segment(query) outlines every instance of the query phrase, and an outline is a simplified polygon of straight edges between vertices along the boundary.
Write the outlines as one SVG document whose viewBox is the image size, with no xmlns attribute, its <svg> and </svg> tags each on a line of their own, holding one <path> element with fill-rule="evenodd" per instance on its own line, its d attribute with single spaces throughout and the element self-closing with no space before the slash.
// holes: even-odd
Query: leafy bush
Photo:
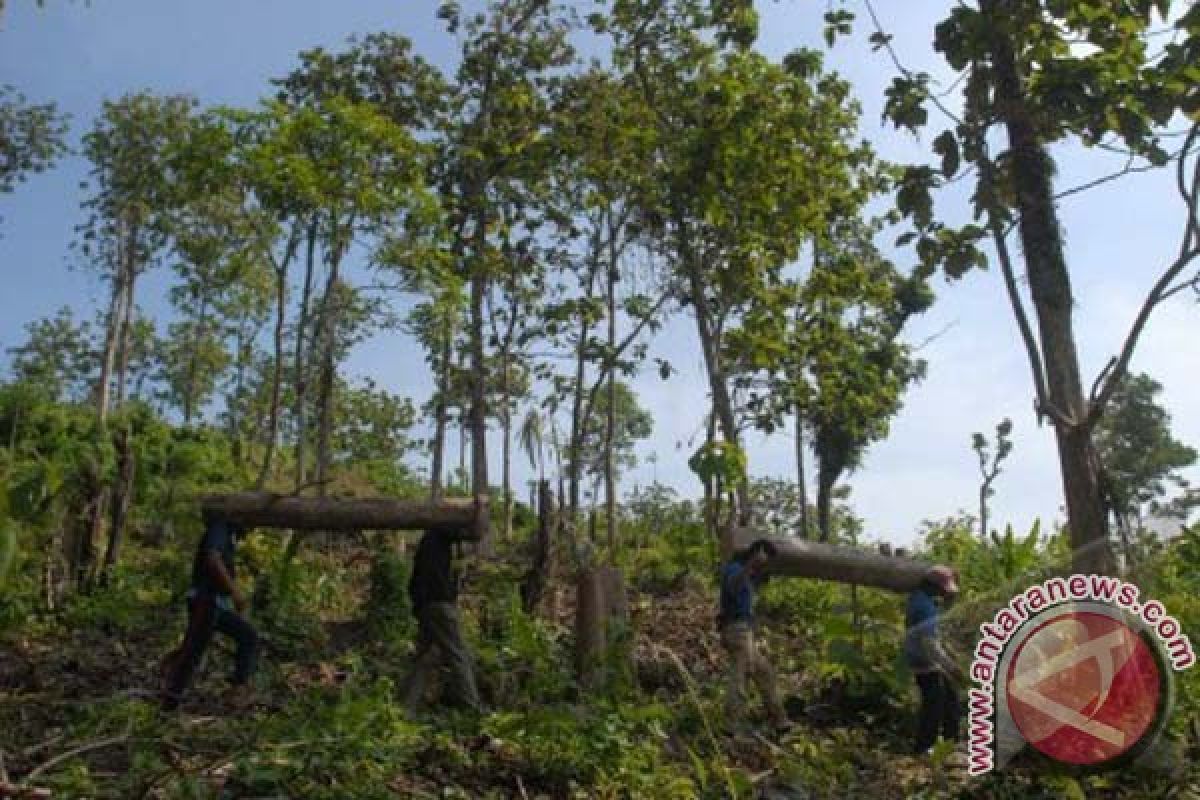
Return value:
<svg viewBox="0 0 1200 800">
<path fill-rule="evenodd" d="M 639 706 L 621 705 L 583 710 L 565 706 L 532 710 L 524 713 L 496 713 L 483 720 L 482 731 L 496 741 L 496 748 L 506 755 L 528 780 L 537 782 L 554 791 L 574 790 L 573 797 L 691 798 L 696 796 L 696 785 L 678 766 L 665 761 L 663 747 L 672 718 L 671 710 L 657 703 Z"/>
</svg>

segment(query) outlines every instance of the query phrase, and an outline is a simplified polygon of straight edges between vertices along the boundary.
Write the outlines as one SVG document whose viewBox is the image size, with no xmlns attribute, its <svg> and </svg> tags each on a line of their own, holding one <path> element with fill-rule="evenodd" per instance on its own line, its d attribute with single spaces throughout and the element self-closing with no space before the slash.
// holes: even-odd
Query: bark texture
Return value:
<svg viewBox="0 0 1200 800">
<path fill-rule="evenodd" d="M 245 492 L 201 497 L 200 506 L 203 511 L 221 514 L 238 523 L 250 527 L 266 527 L 348 532 L 367 530 L 421 530 L 430 529 L 458 533 L 463 538 L 470 538 L 475 516 L 474 499 L 445 499 L 437 503 L 376 498 L 345 498 L 282 496 L 264 492 Z"/>
</svg>

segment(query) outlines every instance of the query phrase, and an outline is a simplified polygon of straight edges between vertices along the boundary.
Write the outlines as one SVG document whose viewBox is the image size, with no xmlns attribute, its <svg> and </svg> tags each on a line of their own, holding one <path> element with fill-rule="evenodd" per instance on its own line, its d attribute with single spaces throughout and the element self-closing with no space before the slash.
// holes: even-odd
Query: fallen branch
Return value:
<svg viewBox="0 0 1200 800">
<path fill-rule="evenodd" d="M 24 779 L 26 784 L 58 764 L 82 754 L 127 742 L 131 736 L 127 733 L 118 736 L 82 745 L 55 757 L 49 760 L 27 773 Z"/>
</svg>

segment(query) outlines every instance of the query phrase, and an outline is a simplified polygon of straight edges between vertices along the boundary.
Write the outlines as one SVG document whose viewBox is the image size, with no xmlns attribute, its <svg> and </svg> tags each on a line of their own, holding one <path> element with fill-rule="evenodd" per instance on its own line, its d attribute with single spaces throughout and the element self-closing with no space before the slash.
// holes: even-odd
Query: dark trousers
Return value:
<svg viewBox="0 0 1200 800">
<path fill-rule="evenodd" d="M 188 625 L 182 645 L 168 657 L 166 700 L 168 705 L 177 704 L 190 684 L 194 674 L 215 632 L 219 632 L 233 639 L 236 644 L 235 664 L 231 681 L 234 686 L 246 684 L 253 672 L 258 648 L 258 634 L 248 621 L 235 612 L 217 607 L 215 597 L 211 595 L 197 595 L 188 600 Z"/>
<path fill-rule="evenodd" d="M 424 695 L 428 678 L 440 668 L 444 668 L 448 675 L 447 696 L 451 703 L 475 710 L 480 709 L 480 704 L 471 657 L 462 636 L 456 606 L 448 603 L 432 603 L 417 612 L 418 630 L 417 648 L 412 667 L 402 686 L 405 705 L 411 711 L 415 711 Z"/>
<path fill-rule="evenodd" d="M 915 675 L 920 690 L 921 700 L 918 718 L 915 748 L 918 753 L 923 753 L 935 744 L 939 734 L 945 739 L 952 741 L 958 740 L 961 713 L 961 709 L 957 690 L 949 679 L 940 672 L 929 672 Z"/>
</svg>

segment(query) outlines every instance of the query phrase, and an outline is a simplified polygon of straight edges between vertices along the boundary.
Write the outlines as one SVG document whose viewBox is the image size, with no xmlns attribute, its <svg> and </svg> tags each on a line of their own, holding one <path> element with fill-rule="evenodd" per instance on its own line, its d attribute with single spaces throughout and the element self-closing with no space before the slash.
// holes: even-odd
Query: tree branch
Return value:
<svg viewBox="0 0 1200 800">
<path fill-rule="evenodd" d="M 998 219 L 989 213 L 989 226 L 998 255 L 1008 297 L 1023 341 L 1033 377 L 1035 392 L 1035 409 L 1040 425 L 1043 417 L 1048 416 L 1056 423 L 1066 422 L 1062 414 L 1049 403 L 1044 369 L 1039 348 L 1031 327 L 1017 283 L 1011 255 L 1007 245 L 1007 231 L 1001 229 Z"/>
<path fill-rule="evenodd" d="M 27 784 L 52 767 L 75 756 L 99 749 L 124 743 L 129 740 L 129 733 L 109 738 L 86 744 L 72 749 L 49 760 L 27 773 L 22 781 Z"/>
<path fill-rule="evenodd" d="M 1171 288 L 1181 273 L 1200 255 L 1200 216 L 1197 211 L 1200 200 L 1200 156 L 1193 166 L 1190 191 L 1188 185 L 1186 155 L 1200 137 L 1200 122 L 1195 122 L 1192 127 L 1182 151 L 1177 170 L 1177 187 L 1187 210 L 1187 218 L 1178 256 L 1159 278 L 1147 296 L 1125 340 L 1121 350 L 1103 382 L 1098 382 L 1089 400 L 1086 424 L 1091 428 L 1100 420 L 1108 403 L 1123 379 L 1145 326 L 1153 311 L 1175 290 Z"/>
</svg>

